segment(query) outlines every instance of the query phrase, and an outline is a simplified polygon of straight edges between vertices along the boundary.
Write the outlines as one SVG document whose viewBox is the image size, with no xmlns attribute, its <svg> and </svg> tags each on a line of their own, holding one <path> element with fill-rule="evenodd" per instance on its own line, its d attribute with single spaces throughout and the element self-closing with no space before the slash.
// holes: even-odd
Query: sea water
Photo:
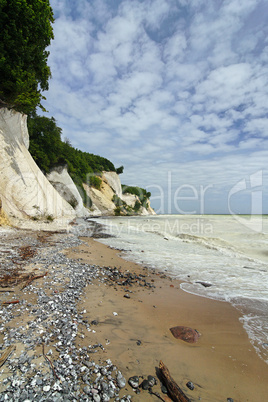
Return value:
<svg viewBox="0 0 268 402">
<path fill-rule="evenodd" d="M 181 288 L 185 291 L 201 296 L 229 302 L 241 311 L 242 315 L 241 319 L 251 341 L 261 358 L 268 363 L 268 216 L 199 215 L 159 215 L 161 216 L 99 218 L 94 220 L 105 225 L 105 231 L 113 236 L 100 241 L 112 247 L 124 250 L 124 258 L 128 259 L 147 266 L 165 272 L 169 275 L 182 281 Z"/>
</svg>

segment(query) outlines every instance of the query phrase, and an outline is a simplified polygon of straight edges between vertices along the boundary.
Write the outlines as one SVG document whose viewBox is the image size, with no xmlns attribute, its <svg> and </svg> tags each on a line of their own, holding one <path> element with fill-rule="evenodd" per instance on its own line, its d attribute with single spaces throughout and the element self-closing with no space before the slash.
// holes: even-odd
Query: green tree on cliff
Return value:
<svg viewBox="0 0 268 402">
<path fill-rule="evenodd" d="M 37 106 L 41 106 L 41 100 L 44 98 L 40 92 L 48 89 L 48 81 L 51 75 L 50 69 L 47 64 L 47 60 L 49 52 L 45 50 L 53 38 L 53 31 L 52 26 L 53 20 L 53 12 L 48 0 L 0 0 L 0 102 L 0 106 L 6 106 L 25 113 L 35 110 Z"/>
</svg>

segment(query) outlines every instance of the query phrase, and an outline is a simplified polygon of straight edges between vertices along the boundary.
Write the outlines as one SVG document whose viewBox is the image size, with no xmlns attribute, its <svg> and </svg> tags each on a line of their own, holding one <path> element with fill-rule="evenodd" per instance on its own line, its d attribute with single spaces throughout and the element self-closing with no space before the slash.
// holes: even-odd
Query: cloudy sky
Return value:
<svg viewBox="0 0 268 402">
<path fill-rule="evenodd" d="M 268 176 L 267 172 L 268 150 L 267 144 L 268 124 L 268 6 L 265 0 L 50 0 L 55 15 L 54 32 L 55 39 L 50 47 L 49 65 L 52 71 L 52 77 L 44 105 L 49 111 L 48 116 L 54 116 L 66 137 L 79 149 L 106 157 L 112 161 L 116 167 L 125 166 L 121 181 L 126 184 L 144 187 L 152 193 L 152 205 L 159 213 L 176 212 L 235 213 L 268 212 Z"/>
</svg>

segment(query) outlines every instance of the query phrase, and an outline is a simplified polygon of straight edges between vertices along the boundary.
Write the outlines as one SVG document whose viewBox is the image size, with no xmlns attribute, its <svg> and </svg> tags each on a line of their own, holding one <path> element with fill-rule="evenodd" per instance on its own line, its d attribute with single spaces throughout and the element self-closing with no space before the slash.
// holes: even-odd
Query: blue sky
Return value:
<svg viewBox="0 0 268 402">
<path fill-rule="evenodd" d="M 49 91 L 44 94 L 47 99 L 43 104 L 49 111 L 48 116 L 54 116 L 66 137 L 79 149 L 106 157 L 118 167 L 123 165 L 125 169 L 121 179 L 123 183 L 147 188 L 152 194 L 152 205 L 157 212 L 246 213 L 253 211 L 268 213 L 268 177 L 267 172 L 268 150 L 267 143 L 268 127 L 268 6 L 265 0 L 86 0 L 50 0 L 55 16 L 54 31 L 55 38 L 50 47 L 49 63 L 52 73 Z"/>
</svg>

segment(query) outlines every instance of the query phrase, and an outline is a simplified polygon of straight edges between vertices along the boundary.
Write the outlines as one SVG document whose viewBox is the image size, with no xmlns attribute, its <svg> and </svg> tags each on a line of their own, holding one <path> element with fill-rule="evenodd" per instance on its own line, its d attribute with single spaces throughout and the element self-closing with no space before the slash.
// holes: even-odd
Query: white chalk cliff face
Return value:
<svg viewBox="0 0 268 402">
<path fill-rule="evenodd" d="M 19 220 L 29 220 L 29 218 L 35 219 L 39 221 L 45 219 L 49 216 L 54 219 L 64 221 L 73 219 L 75 216 L 75 211 L 59 194 L 50 183 L 35 163 L 28 150 L 29 144 L 29 138 L 27 126 L 27 116 L 14 111 L 3 108 L 0 111 L 0 197 L 2 205 L 2 209 L 14 225 Z"/>
<path fill-rule="evenodd" d="M 88 196 L 91 200 L 92 201 L 92 205 L 90 209 L 91 211 L 91 215 L 93 216 L 106 215 L 114 215 L 114 210 L 116 207 L 113 201 L 112 201 L 114 194 L 115 194 L 113 190 L 106 182 L 102 181 L 101 188 L 100 190 L 97 189 L 93 187 L 86 184 L 83 185 L 86 192 Z"/>
<path fill-rule="evenodd" d="M 69 174 L 67 169 L 67 165 L 63 166 L 54 167 L 46 176 L 49 181 L 58 192 L 75 210 L 77 217 L 85 217 L 91 215 L 88 209 L 84 207 L 82 198 L 75 184 Z"/>
<path fill-rule="evenodd" d="M 120 179 L 119 175 L 115 172 L 104 172 L 102 176 L 102 179 L 104 183 L 111 187 L 111 188 L 118 197 L 122 198 L 122 188 Z"/>
<path fill-rule="evenodd" d="M 61 166 L 53 169 L 46 177 L 37 166 L 28 150 L 29 144 L 29 138 L 27 126 L 27 116 L 5 108 L 0 108 L 0 213 L 8 219 L 11 224 L 23 228 L 55 230 L 61 228 L 66 228 L 67 224 L 77 216 L 80 217 L 102 215 L 114 215 L 116 207 L 114 200 L 115 195 L 122 200 L 130 207 L 130 214 L 138 197 L 131 194 L 123 194 L 119 176 L 114 172 L 103 172 L 100 191 L 84 184 L 84 188 L 92 203 L 86 208 L 77 188 L 68 173 L 66 166 Z M 138 215 L 147 215 L 156 213 L 149 206 L 147 209 L 141 206 Z M 53 220 L 48 227 L 47 222 Z"/>
</svg>

